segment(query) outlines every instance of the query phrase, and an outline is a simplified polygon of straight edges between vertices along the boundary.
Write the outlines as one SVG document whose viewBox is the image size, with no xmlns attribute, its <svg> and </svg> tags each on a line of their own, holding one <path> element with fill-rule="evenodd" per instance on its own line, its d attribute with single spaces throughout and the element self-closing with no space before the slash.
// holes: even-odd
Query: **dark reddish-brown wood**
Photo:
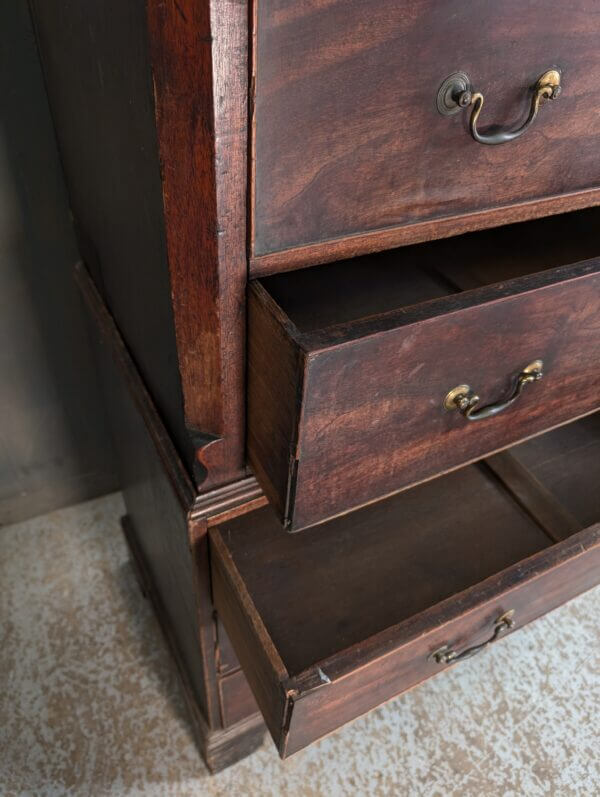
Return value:
<svg viewBox="0 0 600 797">
<path fill-rule="evenodd" d="M 178 368 L 164 223 L 147 40 L 145 0 L 103 0 L 102 4 L 91 0 L 30 0 L 40 55 L 81 255 L 117 323 L 130 353 L 153 398 L 154 403 L 187 470 L 191 472 L 194 460 L 194 447 L 185 426 L 181 380 Z"/>
<path fill-rule="evenodd" d="M 208 527 L 218 519 L 225 521 L 263 505 L 265 501 L 254 479 L 249 478 L 198 496 L 181 462 L 114 322 L 86 269 L 80 264 L 76 270 L 77 282 L 100 334 L 100 360 L 104 367 L 108 402 L 116 432 L 115 439 L 121 462 L 121 481 L 129 515 L 123 527 L 144 593 L 153 603 L 159 622 L 175 658 L 198 744 L 209 768 L 215 772 L 247 754 L 262 741 L 263 727 L 254 700 L 224 631 L 219 634 L 211 598 L 207 535 Z M 109 355 L 117 365 L 117 379 L 108 375 Z M 237 672 L 237 677 L 223 685 L 222 681 Z"/>
<path fill-rule="evenodd" d="M 269 308 L 268 313 L 253 300 L 251 292 L 248 307 L 248 320 L 251 333 L 248 337 L 249 383 L 252 387 L 248 390 L 248 451 L 254 471 L 263 487 L 269 485 L 268 495 L 282 517 L 286 515 L 288 502 L 294 498 L 289 494 L 295 459 L 292 455 L 296 443 L 298 431 L 297 417 L 300 408 L 303 372 L 305 366 L 304 353 L 294 344 L 293 333 L 294 327 L 271 299 L 265 295 L 265 301 Z M 284 445 L 274 446 L 273 441 L 286 441 Z"/>
<path fill-rule="evenodd" d="M 598 25 L 589 1 L 484 4 L 469 0 L 362 3 L 358 0 L 103 0 L 30 0 L 80 244 L 97 289 L 80 269 L 79 284 L 129 389 L 125 393 L 106 376 L 128 514 L 126 533 L 141 579 L 176 658 L 202 753 L 215 770 L 250 752 L 262 738 L 257 703 L 284 756 L 437 670 L 427 657 L 442 642 L 463 646 L 485 638 L 500 611 L 515 607 L 518 626 L 596 582 L 600 556 L 600 506 L 591 479 L 598 471 L 597 416 L 479 465 L 468 467 L 300 535 L 284 535 L 245 461 L 246 273 L 274 275 L 250 287 L 247 445 L 252 465 L 280 515 L 293 530 L 381 497 L 585 413 L 600 402 L 600 262 L 597 235 L 600 199 L 598 158 Z M 552 63 L 564 69 L 564 94 L 521 141 L 491 150 L 471 142 L 464 114 L 445 120 L 435 112 L 435 92 L 448 71 L 465 68 L 486 95 L 485 120 L 514 122 L 524 109 L 525 87 Z M 475 426 L 440 408 L 447 389 L 468 380 L 488 402 L 505 394 L 516 371 L 538 356 L 546 361 L 546 380 L 527 391 L 509 415 Z M 358 254 L 574 210 L 575 214 L 488 233 L 475 233 L 318 269 L 293 269 Z"/>
<path fill-rule="evenodd" d="M 239 663 L 236 656 L 228 636 L 222 623 L 217 616 L 216 627 L 216 643 L 218 651 L 217 666 L 219 673 L 225 675 L 239 670 Z"/>
<path fill-rule="evenodd" d="M 486 464 L 473 465 L 300 535 L 282 535 L 269 509 L 222 524 L 211 531 L 214 600 L 283 758 L 371 708 L 443 669 L 429 655 L 446 643 L 459 651 L 491 637 L 497 617 L 513 609 L 516 629 L 600 581 L 600 496 L 595 488 L 600 464 L 600 416 L 595 415 L 512 449 L 516 462 L 531 464 L 541 488 L 532 492 L 530 475 L 524 470 L 500 482 Z M 577 522 L 568 538 L 551 546 L 552 525 L 544 522 L 558 498 L 552 494 L 545 510 L 540 506 L 559 481 L 560 497 L 573 489 L 581 505 L 576 519 L 594 517 L 594 524 L 586 529 Z M 548 530 L 535 522 L 538 515 Z"/>
<path fill-rule="evenodd" d="M 466 216 L 451 216 L 417 224 L 350 236 L 318 244 L 314 244 L 261 256 L 251 257 L 249 271 L 251 277 L 257 278 L 297 269 L 382 251 L 388 249 L 417 243 L 428 242 L 464 234 L 474 230 L 484 230 L 506 224 L 520 223 L 577 210 L 600 204 L 600 189 L 588 191 L 499 208 Z"/>
<path fill-rule="evenodd" d="M 31 0 L 48 92 L 83 257 L 90 269 L 152 394 L 182 460 L 203 491 L 246 475 L 244 455 L 244 395 L 246 247 L 248 32 L 246 3 L 235 0 L 128 0 L 82 1 Z"/>
<path fill-rule="evenodd" d="M 541 436 L 510 450 L 520 466 L 526 469 L 537 482 L 543 484 L 571 517 L 576 519 L 580 527 L 592 525 L 600 518 L 600 494 L 593 476 L 598 472 L 600 461 L 600 412 L 574 423 L 555 430 L 550 434 Z"/>
<path fill-rule="evenodd" d="M 439 246 L 398 250 L 396 262 L 387 254 L 381 267 L 376 259 L 348 264 L 347 280 L 342 278 L 345 263 L 272 277 L 252 284 L 249 297 L 248 454 L 260 482 L 288 530 L 299 530 L 417 483 L 595 410 L 600 405 L 600 343 L 597 320 L 600 309 L 600 258 L 528 274 L 529 266 L 538 267 L 534 258 L 520 257 L 518 243 L 528 230 L 535 238 L 536 226 L 514 229 L 514 241 L 508 231 L 476 235 L 471 251 L 467 240 L 462 242 L 462 262 L 480 273 L 483 287 L 422 302 L 453 288 L 440 289 L 431 268 L 444 253 Z M 468 384 L 481 396 L 481 406 L 508 397 L 520 370 L 536 359 L 544 360 L 545 379 L 529 388 L 506 413 L 475 423 L 443 408 L 444 396 L 457 385 Z M 540 242 L 549 263 L 566 262 L 591 248 L 589 228 L 583 242 L 554 246 L 561 236 L 543 238 Z M 512 280 L 486 285 L 500 277 L 502 260 L 509 261 Z M 482 259 L 482 243 L 505 253 Z M 417 277 L 416 263 L 428 272 Z M 439 271 L 447 280 L 443 259 Z"/>
<path fill-rule="evenodd" d="M 109 363 L 103 368 L 121 467 L 121 480 L 128 509 L 128 539 L 137 562 L 146 575 L 146 588 L 178 663 L 202 751 L 210 768 L 219 769 L 251 751 L 260 740 L 264 726 L 224 633 L 217 639 L 215 611 L 211 601 L 207 530 L 216 517 L 225 519 L 261 506 L 265 500 L 253 478 L 247 478 L 244 451 L 244 376 L 246 256 L 246 201 L 247 11 L 245 2 L 112 1 L 30 0 L 82 255 L 95 278 L 95 287 L 81 270 L 78 282 L 101 330 L 104 352 L 111 353 L 126 381 L 115 380 Z"/>
<path fill-rule="evenodd" d="M 244 352 L 246 260 L 246 144 L 248 61 L 247 3 L 234 0 L 199 2 L 195 0 L 151 0 L 147 3 L 150 50 L 153 76 L 167 242 L 177 346 L 187 424 L 194 436 L 199 463 L 205 468 L 203 489 L 229 481 L 244 475 Z"/>
<path fill-rule="evenodd" d="M 573 514 L 560 503 L 552 494 L 527 468 L 522 465 L 517 457 L 509 450 L 486 458 L 485 464 L 505 487 L 510 491 L 521 506 L 527 511 L 544 530 L 549 537 L 555 542 L 566 539 L 582 526 Z"/>
<path fill-rule="evenodd" d="M 220 714 L 220 725 L 210 724 L 199 707 L 181 650 L 161 597 L 147 568 L 145 560 L 138 543 L 138 536 L 129 517 L 125 516 L 121 520 L 132 563 L 142 594 L 151 601 L 166 642 L 177 666 L 179 677 L 195 740 L 210 772 L 218 772 L 254 751 L 263 742 L 264 725 L 241 669 L 229 678 L 218 678 L 216 685 L 218 691 Z"/>
<path fill-rule="evenodd" d="M 222 723 L 224 728 L 232 727 L 250 717 L 258 714 L 259 710 L 243 671 L 238 667 L 236 671 L 219 679 L 219 691 Z"/>
<path fill-rule="evenodd" d="M 431 0 L 378 0 L 367 5 L 359 0 L 318 0 L 309 4 L 294 0 L 255 0 L 252 164 L 252 253 L 255 273 L 314 263 L 476 228 L 559 212 L 600 202 L 600 175 L 596 155 L 600 134 L 600 124 L 595 110 L 600 100 L 594 77 L 600 75 L 596 43 L 600 31 L 589 0 L 579 0 L 567 6 L 559 0 L 525 5 L 517 0 L 483 5 L 475 0 L 452 0 L 441 7 Z M 474 142 L 468 133 L 468 111 L 449 118 L 439 114 L 436 107 L 437 90 L 449 74 L 463 69 L 486 98 L 481 123 L 514 126 L 526 115 L 531 98 L 529 89 L 544 71 L 558 65 L 563 71 L 563 92 L 559 101 L 545 104 L 533 128 L 518 140 L 491 148 Z"/>
<path fill-rule="evenodd" d="M 366 711 L 444 669 L 428 659 L 431 653 L 446 644 L 462 649 L 483 642 L 491 636 L 495 621 L 507 611 L 514 610 L 517 629 L 598 584 L 600 580 L 600 525 L 596 525 L 559 544 L 512 567 L 399 627 L 337 657 L 320 662 L 316 671 L 312 669 L 295 679 L 296 694 L 293 706 L 295 724 L 285 739 L 284 753 L 289 756 L 316 739 Z M 318 670 L 327 674 L 332 688 L 320 691 Z"/>
</svg>

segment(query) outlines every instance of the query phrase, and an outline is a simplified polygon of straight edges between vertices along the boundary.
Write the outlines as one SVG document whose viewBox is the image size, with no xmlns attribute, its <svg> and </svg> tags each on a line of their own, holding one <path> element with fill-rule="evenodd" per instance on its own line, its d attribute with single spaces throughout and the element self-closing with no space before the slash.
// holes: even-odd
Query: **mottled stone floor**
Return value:
<svg viewBox="0 0 600 797">
<path fill-rule="evenodd" d="M 282 764 L 269 740 L 255 755 L 212 778 L 206 773 L 192 742 L 173 667 L 148 606 L 137 589 L 120 534 L 119 518 L 123 511 L 120 495 L 113 495 L 0 530 L 0 795 L 13 795 L 195 795 L 262 796 L 409 795 L 481 797 L 488 795 L 599 795 L 600 786 L 600 590 L 594 590 L 490 649 L 374 712 Z"/>
</svg>

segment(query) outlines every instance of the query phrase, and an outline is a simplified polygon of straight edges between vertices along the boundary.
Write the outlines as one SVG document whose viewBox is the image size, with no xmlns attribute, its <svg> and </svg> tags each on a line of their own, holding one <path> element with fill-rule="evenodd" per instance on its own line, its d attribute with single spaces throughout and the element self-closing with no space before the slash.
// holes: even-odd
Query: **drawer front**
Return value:
<svg viewBox="0 0 600 797">
<path fill-rule="evenodd" d="M 537 556 L 478 587 L 461 606 L 454 598 L 412 623 L 410 641 L 393 648 L 392 635 L 388 634 L 373 642 L 375 646 L 390 647 L 390 651 L 377 655 L 365 646 L 329 661 L 319 662 L 319 669 L 331 682 L 322 689 L 313 671 L 295 684 L 299 694 L 294 700 L 291 728 L 286 741 L 285 754 L 290 755 L 344 724 L 443 670 L 448 664 L 435 662 L 434 654 L 447 648 L 459 653 L 493 638 L 497 621 L 507 614 L 514 624 L 511 630 L 516 630 L 600 582 L 600 525 L 572 538 L 562 549 Z"/>
<path fill-rule="evenodd" d="M 593 0 L 506 0 L 500 4 L 458 0 L 377 0 L 367 3 L 356 0 L 255 0 L 255 32 L 252 210 L 252 253 L 256 273 L 268 267 L 269 255 L 289 250 L 285 257 L 272 262 L 282 268 L 340 257 L 340 242 L 351 238 L 345 251 L 356 253 L 553 212 L 598 202 L 600 126 L 600 22 Z M 472 107 L 451 116 L 441 116 L 435 103 L 439 87 L 450 74 L 462 70 L 485 99 L 478 125 L 516 128 L 527 116 L 536 79 L 552 67 L 561 68 L 563 93 L 557 100 L 544 102 L 533 126 L 519 138 L 496 147 L 475 142 L 468 129 Z M 499 217 L 498 208 L 520 208 Z M 589 197 L 573 198 L 578 192 L 591 192 Z"/>
<path fill-rule="evenodd" d="M 582 530 L 563 528 L 565 539 L 551 546 L 546 527 L 546 516 L 558 506 L 546 491 L 555 476 L 589 486 L 581 502 L 597 514 L 597 460 L 588 461 L 591 437 L 587 445 L 577 440 L 569 455 L 544 474 L 552 447 L 539 452 L 541 483 L 529 475 L 514 492 L 515 480 L 500 483 L 484 466 L 473 466 L 328 524 L 326 530 L 284 536 L 268 508 L 211 530 L 211 561 L 214 604 L 226 627 L 260 709 L 282 757 L 288 756 L 338 727 L 449 666 L 449 650 L 458 655 L 520 627 L 600 582 L 600 524 Z"/>
<path fill-rule="evenodd" d="M 600 261 L 574 266 L 429 302 L 413 310 L 300 336 L 296 342 L 299 366 L 261 367 L 260 382 L 254 376 L 253 345 L 250 349 L 249 454 L 260 481 L 289 531 L 299 530 L 445 472 L 599 408 L 600 404 Z M 444 409 L 444 399 L 455 386 L 468 385 L 480 396 L 480 406 L 505 401 L 511 394 L 520 371 L 538 358 L 543 361 L 544 379 L 527 386 L 513 405 L 494 417 L 470 422 L 457 410 Z M 255 346 L 267 360 L 284 356 L 263 337 Z M 261 416 L 286 410 L 285 424 L 264 425 Z M 251 303 L 250 320 L 264 311 L 258 289 Z M 264 380 L 273 379 L 271 404 L 266 397 Z M 296 404 L 295 426 L 289 423 Z"/>
</svg>

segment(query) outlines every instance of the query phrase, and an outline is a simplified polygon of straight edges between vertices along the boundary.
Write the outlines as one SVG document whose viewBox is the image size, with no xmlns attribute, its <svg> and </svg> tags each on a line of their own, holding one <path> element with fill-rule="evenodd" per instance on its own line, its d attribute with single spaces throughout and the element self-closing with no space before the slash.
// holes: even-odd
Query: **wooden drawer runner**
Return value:
<svg viewBox="0 0 600 797">
<path fill-rule="evenodd" d="M 248 457 L 260 483 L 287 530 L 300 530 L 401 490 L 600 408 L 600 272 L 598 214 L 596 210 L 399 250 L 395 252 L 275 276 L 252 283 L 249 294 Z M 544 379 L 527 386 L 516 402 L 502 413 L 473 423 L 456 410 L 444 409 L 444 399 L 453 388 L 465 384 L 481 397 L 477 408 L 507 400 L 522 369 L 542 359 Z M 453 289 L 481 285 L 458 294 Z"/>
<path fill-rule="evenodd" d="M 300 535 L 284 535 L 269 507 L 226 523 L 210 532 L 214 601 L 282 758 L 289 755 L 348 721 L 445 668 L 432 655 L 446 645 L 457 654 L 492 637 L 498 620 L 508 613 L 515 629 L 600 582 L 600 415 L 593 415 L 490 458 Z"/>
<path fill-rule="evenodd" d="M 252 82 L 252 269 L 255 274 L 332 260 L 407 243 L 583 207 L 600 201 L 600 114 L 600 20 L 594 0 L 507 0 L 484 3 L 473 0 L 313 0 L 254 0 L 254 78 Z M 438 90 L 450 73 L 466 72 L 474 89 L 486 98 L 478 126 L 517 129 L 527 116 L 537 78 L 555 66 L 562 71 L 562 94 L 556 101 L 543 101 L 536 121 L 522 137 L 499 146 L 483 146 L 471 137 L 468 124 L 473 106 L 451 116 L 441 116 L 436 105 Z"/>
</svg>

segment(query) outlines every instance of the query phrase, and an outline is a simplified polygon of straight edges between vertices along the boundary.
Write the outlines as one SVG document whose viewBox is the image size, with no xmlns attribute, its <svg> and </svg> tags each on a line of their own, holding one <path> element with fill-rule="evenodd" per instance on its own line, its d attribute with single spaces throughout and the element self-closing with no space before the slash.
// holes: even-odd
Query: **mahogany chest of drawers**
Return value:
<svg viewBox="0 0 600 797">
<path fill-rule="evenodd" d="M 214 771 L 249 753 L 262 740 L 265 723 L 283 758 L 439 671 L 487 648 L 499 638 L 600 582 L 600 211 L 600 20 L 590 0 L 526 0 L 484 4 L 469 0 L 160 0 L 104 1 L 30 0 L 82 255 L 75 273 L 93 321 L 118 450 L 128 515 L 122 523 L 143 588 L 153 603 L 179 668 L 200 750 Z"/>
</svg>

